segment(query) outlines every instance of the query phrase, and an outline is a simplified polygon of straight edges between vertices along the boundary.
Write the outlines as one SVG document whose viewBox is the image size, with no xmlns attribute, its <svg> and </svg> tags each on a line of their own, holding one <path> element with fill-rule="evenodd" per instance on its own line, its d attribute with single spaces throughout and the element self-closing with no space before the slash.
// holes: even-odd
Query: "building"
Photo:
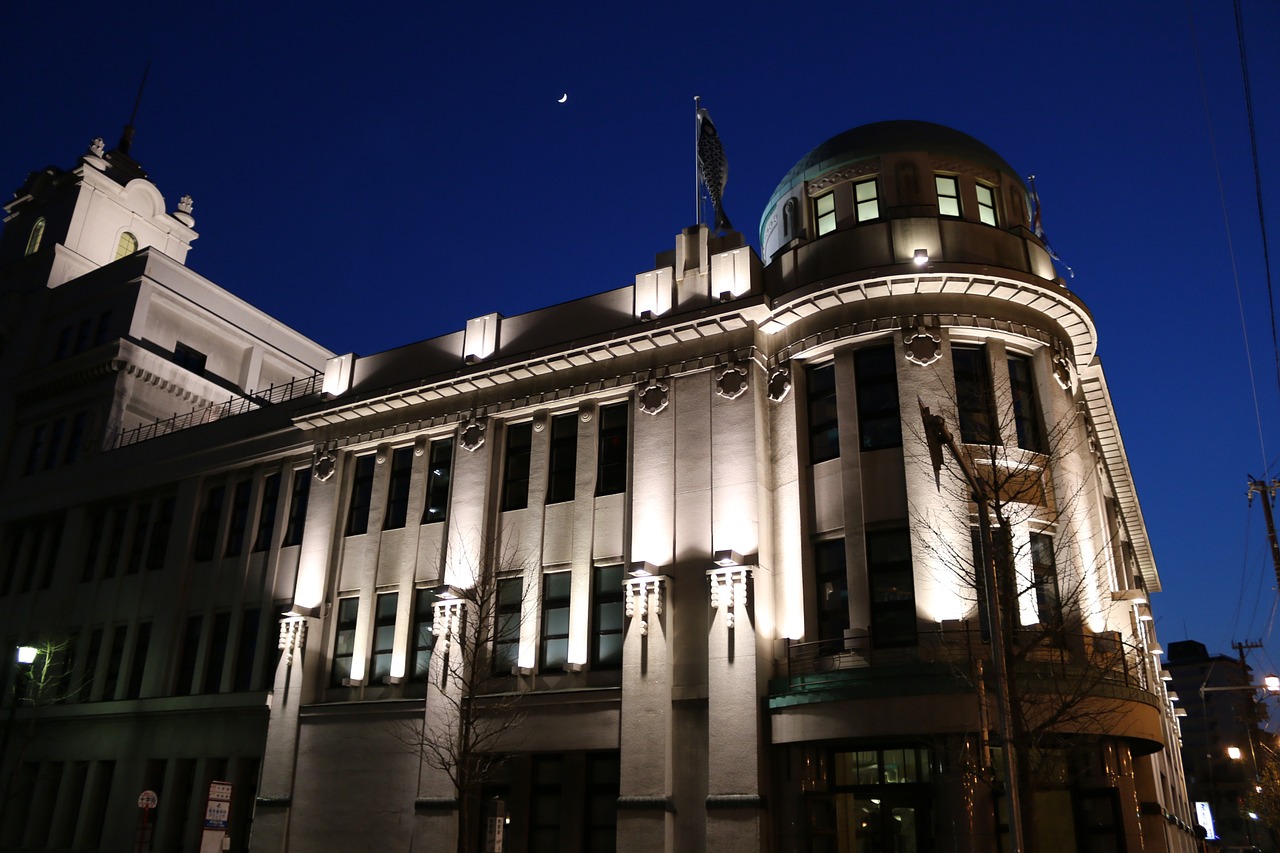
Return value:
<svg viewBox="0 0 1280 853">
<path fill-rule="evenodd" d="M 413 737 L 463 713 L 477 713 L 508 760 L 477 789 L 469 835 L 501 834 L 504 850 L 991 850 L 1015 824 L 1005 799 L 1011 787 L 1033 811 L 1042 850 L 1193 850 L 1192 821 L 1146 596 L 1161 589 L 1084 304 L 1063 284 L 1033 226 L 1027 186 L 993 150 L 963 133 L 919 121 L 857 127 L 818 146 L 785 175 L 761 219 L 759 254 L 738 235 L 689 226 L 631 285 L 511 318 L 478 310 L 462 330 L 371 356 L 329 353 L 184 267 L 195 224 L 188 199 L 172 213 L 127 150 L 95 143 L 72 171 L 35 174 L 8 206 L 0 256 L 5 491 L 0 496 L 0 622 L 7 645 L 37 642 L 44 659 L 5 674 L 24 687 L 4 762 L 10 783 L 2 833 L 28 849 L 124 849 L 138 832 L 138 793 L 154 791 L 156 849 L 196 849 L 210 781 L 231 782 L 230 845 L 264 851 L 450 849 L 459 831 L 457 787 Z M 932 449 L 922 406 L 957 438 Z M 1006 763 L 1000 731 L 1038 747 Z M 472 693 L 459 687 L 460 668 L 476 675 Z M 468 652 L 468 626 L 489 629 Z M 998 578 L 988 604 L 983 566 Z"/>
</svg>

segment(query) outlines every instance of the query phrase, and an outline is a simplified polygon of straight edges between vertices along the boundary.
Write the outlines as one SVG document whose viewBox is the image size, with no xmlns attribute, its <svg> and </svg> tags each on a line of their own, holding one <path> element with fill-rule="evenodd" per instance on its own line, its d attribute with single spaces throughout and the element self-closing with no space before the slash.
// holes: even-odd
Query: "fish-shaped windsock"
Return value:
<svg viewBox="0 0 1280 853">
<path fill-rule="evenodd" d="M 700 179 L 706 187 L 713 205 L 715 216 L 715 230 L 720 231 L 731 231 L 732 226 L 724 212 L 722 204 L 724 188 L 727 182 L 727 163 L 719 136 L 707 110 L 699 106 L 698 110 L 697 143 L 697 155 Z"/>
</svg>

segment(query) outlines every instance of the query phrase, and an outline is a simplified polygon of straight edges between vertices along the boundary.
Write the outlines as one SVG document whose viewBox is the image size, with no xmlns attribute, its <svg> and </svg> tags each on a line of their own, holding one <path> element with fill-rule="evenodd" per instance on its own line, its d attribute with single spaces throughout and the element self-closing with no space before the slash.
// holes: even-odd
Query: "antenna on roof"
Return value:
<svg viewBox="0 0 1280 853">
<path fill-rule="evenodd" d="M 121 139 L 117 147 L 120 152 L 127 155 L 130 149 L 134 134 L 134 125 L 149 72 L 151 62 L 148 60 L 138 91 L 134 107 L 129 122 L 124 128 Z"/>
</svg>

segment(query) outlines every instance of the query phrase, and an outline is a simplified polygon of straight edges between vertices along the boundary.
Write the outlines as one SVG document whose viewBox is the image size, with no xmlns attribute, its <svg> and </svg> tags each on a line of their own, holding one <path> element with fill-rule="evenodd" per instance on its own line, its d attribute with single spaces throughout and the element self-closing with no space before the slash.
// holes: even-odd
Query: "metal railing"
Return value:
<svg viewBox="0 0 1280 853">
<path fill-rule="evenodd" d="M 282 385 L 272 385 L 266 391 L 255 392 L 187 412 L 119 432 L 111 448 L 116 449 L 195 426 L 213 422 L 319 392 L 322 386 L 323 375 L 318 372 L 311 375 L 296 378 Z"/>
</svg>

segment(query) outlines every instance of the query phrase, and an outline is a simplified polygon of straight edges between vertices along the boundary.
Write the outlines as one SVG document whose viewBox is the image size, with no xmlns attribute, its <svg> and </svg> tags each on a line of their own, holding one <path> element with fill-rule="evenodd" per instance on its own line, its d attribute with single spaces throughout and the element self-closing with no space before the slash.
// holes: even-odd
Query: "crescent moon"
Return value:
<svg viewBox="0 0 1280 853">
<path fill-rule="evenodd" d="M 567 102 L 568 96 L 566 92 L 558 99 L 558 103 L 562 104 Z"/>
</svg>

